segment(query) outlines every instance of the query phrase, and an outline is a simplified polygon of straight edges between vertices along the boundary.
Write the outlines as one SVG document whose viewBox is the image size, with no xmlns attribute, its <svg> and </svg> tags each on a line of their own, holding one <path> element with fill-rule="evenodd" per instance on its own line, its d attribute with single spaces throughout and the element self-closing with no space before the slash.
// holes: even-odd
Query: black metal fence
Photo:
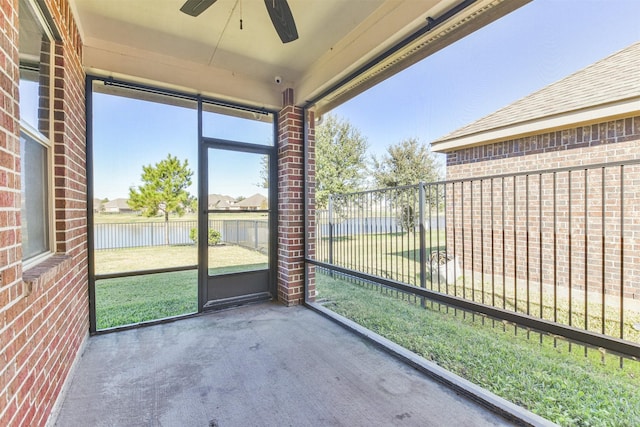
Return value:
<svg viewBox="0 0 640 427">
<path fill-rule="evenodd" d="M 95 250 L 158 246 L 166 245 L 166 233 L 168 233 L 170 245 L 184 245 L 195 244 L 190 235 L 192 229 L 197 229 L 197 221 L 171 221 L 167 222 L 109 223 L 100 223 L 94 224 L 94 246 Z M 248 248 L 265 252 L 268 250 L 269 234 L 268 220 L 223 219 L 225 220 L 209 220 L 209 228 L 218 231 L 221 236 L 221 243 L 234 244 Z"/>
<path fill-rule="evenodd" d="M 541 330 L 634 356 L 640 356 L 640 193 L 640 161 L 623 162 L 449 181 L 331 196 L 327 210 L 316 212 L 315 262 L 363 278 L 382 279 L 382 283 L 404 289 L 410 284 L 420 296 L 450 296 L 441 301 Z"/>
</svg>

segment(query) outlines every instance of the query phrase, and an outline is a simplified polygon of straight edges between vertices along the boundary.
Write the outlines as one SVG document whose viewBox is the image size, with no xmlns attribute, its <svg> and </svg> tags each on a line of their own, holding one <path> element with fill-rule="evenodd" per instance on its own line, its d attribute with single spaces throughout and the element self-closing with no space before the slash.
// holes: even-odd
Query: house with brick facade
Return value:
<svg viewBox="0 0 640 427">
<path fill-rule="evenodd" d="M 314 268 L 307 257 L 313 255 L 314 221 L 314 118 L 431 54 L 525 4 L 528 0 L 464 2 L 449 0 L 426 2 L 398 2 L 387 0 L 364 2 L 314 2 L 314 7 L 291 0 L 298 22 L 305 22 L 298 37 L 291 25 L 276 33 L 263 6 L 251 1 L 244 9 L 245 28 L 229 25 L 236 2 L 218 2 L 208 11 L 194 9 L 180 12 L 180 2 L 100 2 L 81 0 L 0 0 L 0 426 L 42 426 L 55 420 L 55 411 L 73 370 L 96 329 L 96 282 L 106 279 L 96 272 L 93 242 L 94 125 L 93 102 L 102 95 L 157 102 L 191 109 L 198 117 L 192 130 L 194 151 L 199 151 L 199 249 L 197 312 L 201 313 L 215 305 L 269 299 L 288 306 L 314 301 Z M 268 157 L 271 183 L 269 190 L 270 239 L 269 258 L 259 269 L 215 277 L 208 276 L 207 261 L 207 179 L 208 152 L 214 156 L 225 150 Z M 260 121 L 269 123 L 269 141 L 234 141 L 227 131 Z M 208 127 L 208 118 L 222 115 L 241 124 Z M 124 161 L 134 156 L 128 149 L 117 154 Z M 265 2 L 268 9 L 288 2 Z M 207 2 L 186 2 L 185 8 Z M 331 22 L 331 31 L 327 33 L 325 22 Z"/>
<path fill-rule="evenodd" d="M 432 150 L 446 154 L 447 204 L 447 247 L 457 258 L 465 284 L 473 276 L 474 285 L 490 283 L 512 289 L 511 294 L 527 295 L 534 293 L 542 306 L 544 297 L 578 299 L 584 308 L 582 324 L 587 323 L 585 311 L 593 302 L 604 312 L 604 306 L 638 307 L 637 302 L 640 298 L 640 221 L 640 165 L 640 41 L 433 142 Z M 530 303 L 528 295 L 522 307 Z"/>
</svg>

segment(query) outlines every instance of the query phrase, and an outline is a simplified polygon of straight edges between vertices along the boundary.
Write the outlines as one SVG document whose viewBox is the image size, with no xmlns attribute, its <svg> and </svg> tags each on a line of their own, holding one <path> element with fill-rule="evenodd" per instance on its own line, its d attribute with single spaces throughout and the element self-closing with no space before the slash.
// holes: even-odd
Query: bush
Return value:
<svg viewBox="0 0 640 427">
<path fill-rule="evenodd" d="M 221 233 L 212 229 L 208 229 L 208 245 L 211 246 L 217 245 L 221 240 Z M 189 235 L 190 238 L 196 245 L 198 241 L 198 232 L 197 228 L 191 228 Z"/>
</svg>

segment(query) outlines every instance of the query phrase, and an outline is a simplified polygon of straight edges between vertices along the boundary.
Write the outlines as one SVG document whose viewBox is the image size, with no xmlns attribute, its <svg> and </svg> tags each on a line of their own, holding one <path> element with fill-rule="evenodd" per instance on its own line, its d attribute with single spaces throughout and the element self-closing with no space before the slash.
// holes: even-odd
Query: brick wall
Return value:
<svg viewBox="0 0 640 427">
<path fill-rule="evenodd" d="M 623 147 L 610 145 L 627 142 L 635 143 L 640 139 L 640 116 L 633 116 L 622 119 L 577 127 L 489 144 L 447 152 L 447 179 L 453 179 L 476 176 L 569 166 L 634 158 L 633 150 L 625 152 Z"/>
<path fill-rule="evenodd" d="M 304 165 L 303 110 L 295 106 L 293 100 L 293 89 L 286 89 L 283 94 L 283 109 L 279 112 L 278 161 L 278 236 L 278 300 L 287 305 L 296 305 L 304 302 L 304 216 Z"/>
<path fill-rule="evenodd" d="M 36 426 L 45 424 L 73 363 L 88 333 L 88 318 L 86 218 L 85 112 L 84 107 L 84 75 L 81 64 L 81 42 L 67 0 L 46 0 L 46 6 L 61 37 L 54 44 L 54 57 L 51 65 L 54 69 L 53 121 L 51 138 L 53 149 L 56 254 L 26 271 L 22 270 L 20 238 L 20 183 L 18 87 L 19 80 L 18 35 L 18 1 L 0 0 L 0 163 L 0 426 Z"/>
<path fill-rule="evenodd" d="M 640 159 L 640 115 L 614 121 L 610 121 L 455 151 L 447 154 L 447 180 L 465 180 L 447 186 L 447 250 L 455 253 L 466 281 L 475 276 L 474 282 L 495 283 L 494 276 L 509 285 L 541 282 L 545 288 L 560 287 L 563 296 L 574 290 L 617 296 L 621 294 L 630 299 L 640 299 L 640 165 L 630 165 L 539 174 L 542 170 Z M 531 171 L 518 177 L 478 178 Z M 526 286 L 518 290 L 526 293 Z"/>
</svg>

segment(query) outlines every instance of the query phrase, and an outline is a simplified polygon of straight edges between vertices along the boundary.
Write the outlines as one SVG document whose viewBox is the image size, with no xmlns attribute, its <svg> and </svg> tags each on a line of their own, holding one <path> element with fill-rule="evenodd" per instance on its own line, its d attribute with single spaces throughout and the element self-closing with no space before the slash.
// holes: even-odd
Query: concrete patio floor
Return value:
<svg viewBox="0 0 640 427">
<path fill-rule="evenodd" d="M 169 323 L 91 337 L 70 381 L 55 424 L 60 427 L 89 426 L 211 426 L 228 427 L 243 426 L 483 426 L 510 425 L 506 420 L 436 382 L 326 318 L 304 307 L 285 307 L 271 302 L 217 312 Z"/>
</svg>

